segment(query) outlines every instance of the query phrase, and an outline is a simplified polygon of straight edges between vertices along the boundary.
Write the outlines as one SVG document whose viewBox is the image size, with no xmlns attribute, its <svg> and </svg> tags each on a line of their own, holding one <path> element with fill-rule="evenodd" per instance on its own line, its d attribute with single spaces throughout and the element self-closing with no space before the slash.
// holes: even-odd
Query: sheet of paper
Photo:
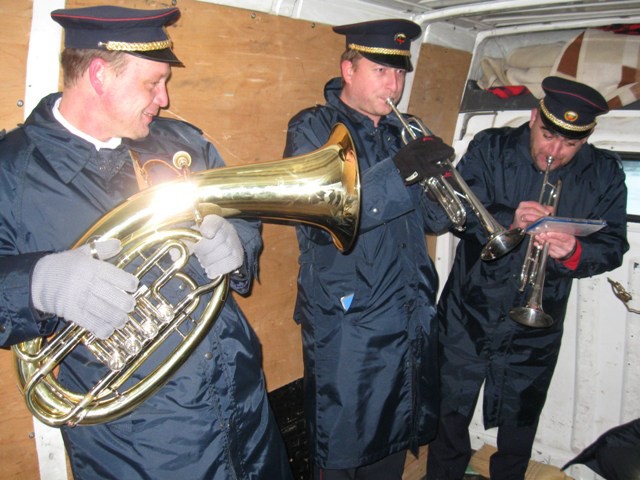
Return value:
<svg viewBox="0 0 640 480">
<path fill-rule="evenodd" d="M 558 217 L 543 217 L 528 226 L 524 232 L 531 234 L 547 232 L 554 232 L 567 233 L 576 236 L 586 236 L 600 230 L 606 226 L 606 221 L 597 219 L 581 219 Z"/>
</svg>

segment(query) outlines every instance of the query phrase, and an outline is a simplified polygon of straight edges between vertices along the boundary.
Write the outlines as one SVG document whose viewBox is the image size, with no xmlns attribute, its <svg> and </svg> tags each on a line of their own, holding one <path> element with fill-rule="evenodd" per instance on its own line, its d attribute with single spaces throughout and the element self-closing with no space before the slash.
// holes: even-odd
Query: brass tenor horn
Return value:
<svg viewBox="0 0 640 480">
<path fill-rule="evenodd" d="M 119 238 L 124 248 L 114 261 L 116 265 L 133 273 L 140 279 L 140 287 L 135 294 L 136 306 L 126 325 L 105 340 L 98 339 L 89 332 L 72 323 L 48 339 L 38 338 L 14 346 L 19 379 L 27 406 L 34 416 L 44 423 L 53 426 L 100 423 L 114 420 L 133 410 L 157 391 L 184 362 L 210 329 L 224 304 L 228 289 L 228 275 L 201 285 L 185 267 L 189 257 L 187 242 L 198 241 L 200 234 L 183 223 L 192 224 L 195 216 L 214 213 L 227 217 L 256 218 L 306 223 L 327 230 L 340 251 L 347 251 L 354 241 L 358 225 L 360 206 L 360 189 L 357 158 L 351 136 L 344 125 L 337 123 L 324 147 L 305 155 L 256 165 L 220 168 L 194 173 L 187 177 L 152 187 L 135 195 L 107 214 L 79 239 L 74 248 L 96 238 Z M 85 346 L 105 368 L 106 374 L 87 392 L 71 392 L 57 381 L 57 367 L 72 350 L 81 345 Z M 173 349 L 156 368 L 135 384 L 132 376 L 164 342 Z M 176 291 L 184 292 L 172 303 L 170 297 L 179 296 Z"/>
<path fill-rule="evenodd" d="M 527 302 L 524 306 L 511 309 L 509 315 L 515 321 L 526 326 L 538 328 L 550 327 L 554 321 L 552 317 L 543 311 L 542 300 L 549 246 L 546 242 L 542 248 L 533 247 L 534 240 L 530 237 L 520 276 L 520 292 L 524 291 L 527 285 L 531 285 L 531 290 Z M 548 156 L 546 168 L 538 201 L 542 205 L 552 206 L 555 213 L 559 199 L 562 185 L 560 178 L 555 184 L 550 183 L 548 179 L 553 157 Z"/>
<path fill-rule="evenodd" d="M 515 248 L 523 239 L 525 235 L 523 229 L 519 228 L 508 230 L 497 222 L 473 193 L 451 162 L 448 159 L 442 162 L 447 170 L 452 176 L 462 192 L 458 192 L 443 175 L 425 179 L 420 183 L 426 191 L 430 191 L 439 203 L 457 230 L 462 232 L 466 219 L 466 211 L 459 197 L 464 198 L 480 222 L 487 235 L 488 239 L 481 252 L 481 259 L 485 261 L 495 260 L 505 255 Z M 404 117 L 399 111 L 390 97 L 387 102 L 403 125 L 402 139 L 405 144 L 409 141 L 407 134 L 414 140 L 420 135 L 431 136 L 434 135 L 419 118 L 412 116 Z"/>
</svg>

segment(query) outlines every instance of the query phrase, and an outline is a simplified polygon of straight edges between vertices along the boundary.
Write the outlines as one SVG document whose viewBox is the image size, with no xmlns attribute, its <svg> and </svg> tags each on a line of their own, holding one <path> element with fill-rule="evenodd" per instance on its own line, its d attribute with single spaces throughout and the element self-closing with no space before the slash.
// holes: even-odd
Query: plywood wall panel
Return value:
<svg viewBox="0 0 640 480">
<path fill-rule="evenodd" d="M 15 479 L 21 478 L 28 479 L 39 477 L 36 451 L 33 436 L 32 420 L 17 387 L 17 379 L 14 371 L 12 353 L 8 350 L 0 350 L 0 478 Z M 0 51 L 0 65 L 2 65 L 2 102 L 0 102 L 0 130 L 10 130 L 23 121 L 24 113 L 22 106 L 25 93 L 26 63 L 29 35 L 31 26 L 32 2 L 21 0 L 3 0 L 0 4 L 0 15 L 3 19 L 2 34 L 3 47 Z"/>
<path fill-rule="evenodd" d="M 29 34 L 31 26 L 31 18 L 32 2 L 23 0 L 3 0 L 0 4 L 0 15 L 3 19 L 1 38 L 4 47 L 0 50 L 0 57 L 2 68 L 2 102 L 0 102 L 0 129 L 10 130 L 23 120 L 24 112 L 22 108 L 25 92 L 26 64 Z"/>
<path fill-rule="evenodd" d="M 14 370 L 12 352 L 3 349 L 0 353 L 0 413 L 2 417 L 0 421 L 0 479 L 39 479 L 39 468 L 33 432 L 32 418 L 17 387 L 17 378 Z"/>
<path fill-rule="evenodd" d="M 471 53 L 431 44 L 422 44 L 410 98 L 409 111 L 418 117 L 437 135 L 441 137 L 445 142 L 452 143 L 459 107 L 471 60 Z"/>
<path fill-rule="evenodd" d="M 197 122 L 212 138 L 230 164 L 247 164 L 280 158 L 283 150 L 287 123 L 290 117 L 302 108 L 322 101 L 322 88 L 329 76 L 339 72 L 337 58 L 343 44 L 337 39 L 333 39 L 329 27 L 249 11 L 185 1 L 187 7 L 183 9 L 183 24 L 170 33 L 176 42 L 176 52 L 187 65 L 185 69 L 176 69 L 171 86 L 171 112 Z M 192 15 L 197 6 L 198 15 Z"/>
</svg>

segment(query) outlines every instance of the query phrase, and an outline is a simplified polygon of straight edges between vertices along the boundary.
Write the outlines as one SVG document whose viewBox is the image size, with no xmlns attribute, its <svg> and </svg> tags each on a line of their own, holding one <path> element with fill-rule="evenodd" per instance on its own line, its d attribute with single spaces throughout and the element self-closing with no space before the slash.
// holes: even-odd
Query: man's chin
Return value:
<svg viewBox="0 0 640 480">
<path fill-rule="evenodd" d="M 150 131 L 150 126 L 147 125 L 140 128 L 135 132 L 132 132 L 128 137 L 129 139 L 134 140 L 139 140 L 145 138 L 149 135 Z"/>
</svg>

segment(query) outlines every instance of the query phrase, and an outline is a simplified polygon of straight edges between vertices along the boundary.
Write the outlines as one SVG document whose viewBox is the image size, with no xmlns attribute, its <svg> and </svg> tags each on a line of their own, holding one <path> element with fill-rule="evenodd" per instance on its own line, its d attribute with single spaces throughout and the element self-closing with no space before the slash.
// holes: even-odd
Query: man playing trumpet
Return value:
<svg viewBox="0 0 640 480">
<path fill-rule="evenodd" d="M 362 199 L 359 236 L 352 250 L 345 255 L 332 248 L 328 234 L 312 226 L 296 226 L 300 250 L 297 300 L 294 318 L 301 325 L 305 371 L 305 404 L 313 479 L 401 479 L 407 450 L 417 451 L 418 446 L 432 440 L 437 424 L 438 384 L 435 309 L 437 275 L 426 248 L 425 233 L 446 229 L 447 217 L 424 193 L 420 181 L 443 172 L 440 162 L 455 153 L 437 137 L 418 138 L 402 148 L 402 125 L 387 101 L 397 102 L 402 96 L 406 73 L 412 70 L 410 43 L 421 36 L 421 27 L 407 20 L 379 20 L 333 28 L 338 34 L 345 35 L 346 47 L 340 62 L 342 77 L 329 80 L 324 89 L 326 104 L 302 110 L 289 121 L 285 156 L 303 155 L 323 145 L 336 121 L 345 124 L 353 137 L 360 167 Z"/>
<path fill-rule="evenodd" d="M 458 246 L 453 267 L 438 304 L 442 406 L 437 437 L 429 446 L 427 479 L 461 479 L 471 456 L 468 427 L 484 380 L 483 412 L 485 428 L 498 427 L 497 451 L 489 460 L 492 480 L 524 478 L 538 423 L 559 352 L 567 303 L 573 279 L 597 275 L 620 266 L 628 245 L 626 238 L 626 189 L 624 175 L 619 159 L 614 153 L 596 148 L 586 142 L 596 126 L 596 117 L 608 111 L 607 103 L 599 93 L 587 85 L 555 77 L 548 77 L 541 83 L 546 95 L 532 111 L 530 121 L 517 128 L 488 129 L 476 135 L 458 167 L 463 178 L 492 215 L 503 225 L 522 229 L 544 216 L 605 220 L 607 225 L 598 232 L 579 238 L 567 233 L 539 233 L 533 241 L 536 248 L 546 245 L 541 270 L 542 303 L 545 311 L 554 321 L 546 328 L 536 328 L 513 321 L 510 314 L 514 308 L 523 305 L 535 286 L 527 285 L 521 292 L 520 279 L 528 242 L 523 242 L 512 253 L 492 262 L 481 262 L 480 253 L 486 239 L 476 217 L 470 215 Z M 543 181 L 562 188 L 562 194 L 552 202 L 542 201 Z"/>
</svg>

